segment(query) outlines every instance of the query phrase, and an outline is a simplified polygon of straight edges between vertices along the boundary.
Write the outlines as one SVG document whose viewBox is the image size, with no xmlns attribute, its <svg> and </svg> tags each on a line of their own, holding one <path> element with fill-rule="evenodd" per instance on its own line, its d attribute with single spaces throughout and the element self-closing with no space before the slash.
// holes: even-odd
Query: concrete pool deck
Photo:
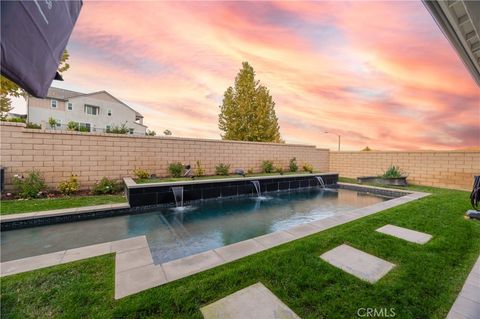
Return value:
<svg viewBox="0 0 480 319">
<path fill-rule="evenodd" d="M 279 231 L 200 253 L 160 264 L 154 264 L 146 238 L 142 236 L 72 249 L 36 256 L 4 262 L 0 264 L 0 276 L 7 276 L 33 270 L 57 265 L 111 253 L 116 253 L 115 268 L 115 299 L 119 299 L 141 291 L 198 273 L 291 241 L 352 221 L 406 203 L 422 198 L 431 194 L 422 192 L 404 191 L 407 195 L 319 220 L 293 227 L 283 231 Z"/>
</svg>

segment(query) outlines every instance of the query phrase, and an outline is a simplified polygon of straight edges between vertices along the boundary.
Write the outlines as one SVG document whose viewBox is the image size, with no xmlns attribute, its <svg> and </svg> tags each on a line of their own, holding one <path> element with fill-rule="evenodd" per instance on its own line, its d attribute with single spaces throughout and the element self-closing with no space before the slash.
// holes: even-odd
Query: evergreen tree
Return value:
<svg viewBox="0 0 480 319">
<path fill-rule="evenodd" d="M 230 87 L 225 91 L 222 105 L 220 106 L 219 123 L 219 127 L 222 132 L 222 139 L 231 140 L 253 141 L 262 142 L 282 142 L 280 135 L 278 121 L 274 110 L 275 104 L 269 90 L 255 79 L 255 72 L 252 66 L 247 62 L 242 62 L 242 68 L 235 79 L 234 88 Z"/>
</svg>

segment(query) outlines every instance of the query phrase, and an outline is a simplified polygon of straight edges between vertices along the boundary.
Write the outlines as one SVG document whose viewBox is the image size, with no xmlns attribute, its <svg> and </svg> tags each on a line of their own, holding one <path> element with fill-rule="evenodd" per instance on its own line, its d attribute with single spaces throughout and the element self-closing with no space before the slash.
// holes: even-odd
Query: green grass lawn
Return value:
<svg viewBox="0 0 480 319">
<path fill-rule="evenodd" d="M 97 196 L 76 196 L 61 198 L 53 198 L 22 200 L 2 200 L 0 204 L 0 215 L 5 215 L 12 214 L 33 212 L 77 207 L 97 205 L 119 203 L 126 202 L 126 198 L 122 195 L 99 195 Z"/>
<path fill-rule="evenodd" d="M 357 318 L 357 309 L 361 307 L 395 308 L 396 318 L 445 318 L 480 252 L 480 222 L 464 219 L 464 212 L 469 208 L 468 192 L 422 187 L 410 187 L 408 189 L 431 192 L 431 196 L 384 211 L 245 258 L 235 262 L 118 300 L 114 301 L 114 255 L 109 255 L 12 276 L 1 278 L 1 318 L 50 318 L 55 317 L 76 318 L 202 318 L 199 308 L 257 282 L 261 282 L 266 286 L 302 318 Z M 319 255 L 343 243 L 347 244 L 396 264 L 395 268 L 375 284 L 366 283 L 322 261 Z M 374 231 L 385 224 L 392 224 L 432 234 L 434 239 L 424 245 L 414 244 Z"/>
<path fill-rule="evenodd" d="M 181 177 L 177 178 L 171 177 L 163 177 L 161 178 L 137 179 L 135 181 L 140 184 L 149 183 L 169 182 L 186 181 L 190 181 L 193 179 L 190 177 Z M 215 179 L 236 178 L 240 179 L 244 178 L 242 175 L 231 174 L 227 176 L 216 175 L 196 177 L 192 180 L 202 180 Z M 251 177 L 272 176 L 280 176 L 280 173 L 255 173 L 253 174 L 246 174 L 246 177 Z M 312 173 L 305 172 L 284 172 L 283 175 L 294 175 L 303 174 L 307 175 Z M 319 172 L 313 172 L 316 173 L 321 173 Z"/>
</svg>

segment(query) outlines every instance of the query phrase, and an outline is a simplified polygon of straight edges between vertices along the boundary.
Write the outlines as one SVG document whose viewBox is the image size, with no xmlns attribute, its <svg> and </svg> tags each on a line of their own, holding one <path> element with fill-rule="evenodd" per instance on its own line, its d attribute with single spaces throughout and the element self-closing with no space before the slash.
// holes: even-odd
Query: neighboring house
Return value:
<svg viewBox="0 0 480 319">
<path fill-rule="evenodd" d="M 78 127 L 91 132 L 105 132 L 112 128 L 124 125 L 129 129 L 129 134 L 145 135 L 146 127 L 143 123 L 143 116 L 129 106 L 105 91 L 101 91 L 87 94 L 51 87 L 46 97 L 42 99 L 29 96 L 27 102 L 27 117 L 29 122 L 40 124 L 45 128 L 50 128 L 49 119 L 52 118 L 56 120 L 58 129 L 67 129 L 68 122 L 73 122 L 78 123 Z"/>
</svg>

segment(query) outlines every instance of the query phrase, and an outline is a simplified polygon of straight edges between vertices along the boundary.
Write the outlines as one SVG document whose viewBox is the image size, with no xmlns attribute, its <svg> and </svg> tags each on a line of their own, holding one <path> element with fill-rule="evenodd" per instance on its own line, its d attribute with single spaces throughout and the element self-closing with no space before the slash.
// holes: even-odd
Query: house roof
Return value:
<svg viewBox="0 0 480 319">
<path fill-rule="evenodd" d="M 78 97 L 90 96 L 102 93 L 105 93 L 118 102 L 123 105 L 130 109 L 136 113 L 136 116 L 143 118 L 143 116 L 138 112 L 131 107 L 112 95 L 108 92 L 104 90 L 90 93 L 83 93 L 64 89 L 52 87 L 50 87 L 47 94 L 46 98 L 50 98 L 55 99 L 67 101 L 67 100 Z"/>
<path fill-rule="evenodd" d="M 422 0 L 424 4 L 433 16 L 438 25 L 460 57 L 476 82 L 480 87 L 480 1 L 453 0 L 447 1 L 442 1 Z"/>
</svg>

